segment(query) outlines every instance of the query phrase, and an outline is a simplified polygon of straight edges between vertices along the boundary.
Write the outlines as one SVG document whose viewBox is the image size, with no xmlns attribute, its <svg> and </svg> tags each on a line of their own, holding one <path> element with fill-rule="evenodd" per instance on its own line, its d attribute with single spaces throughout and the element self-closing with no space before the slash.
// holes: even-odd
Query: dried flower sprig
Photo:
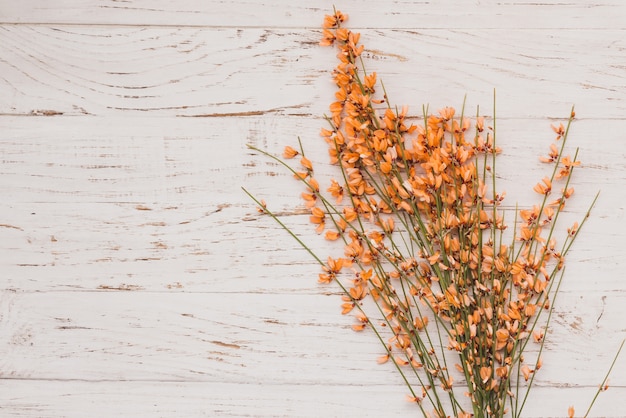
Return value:
<svg viewBox="0 0 626 418">
<path fill-rule="evenodd" d="M 287 145 L 281 158 L 251 147 L 285 166 L 306 187 L 301 196 L 317 232 L 343 247 L 343 257 L 319 257 L 261 201 L 243 189 L 260 207 L 260 211 L 271 216 L 299 242 L 321 265 L 318 282 L 338 284 L 342 292 L 341 313 L 355 312 L 354 331 L 372 330 L 385 349 L 378 362 L 392 361 L 410 391 L 408 397 L 428 417 L 519 417 L 542 361 L 541 357 L 554 303 L 563 276 L 566 256 L 589 216 L 597 195 L 582 219 L 568 228 L 559 246 L 556 239 L 560 215 L 574 191 L 570 184 L 575 169 L 580 165 L 577 149 L 573 156 L 565 155 L 568 135 L 575 116 L 573 108 L 565 125 L 551 126 L 556 135 L 547 157 L 539 158 L 552 169 L 533 189 L 540 196 L 537 204 L 517 210 L 511 237 L 504 219 L 504 193 L 497 190 L 496 177 L 497 136 L 495 111 L 491 119 L 478 115 L 472 119 L 448 106 L 431 115 L 423 108 L 423 125 L 410 124 L 407 106 L 398 109 L 391 106 L 384 86 L 382 98 L 376 95 L 379 84 L 376 73 L 366 73 L 361 56 L 364 50 L 359 34 L 342 27 L 348 16 L 338 11 L 324 18 L 321 46 L 337 45 L 339 62 L 332 74 L 337 90 L 321 135 L 327 143 L 330 162 L 338 167 L 339 178 L 331 180 L 325 194 L 315 178 L 313 163 L 300 151 Z M 528 343 L 539 344 L 534 358 L 527 349 Z M 285 160 L 298 157 L 300 168 L 293 168 Z"/>
</svg>

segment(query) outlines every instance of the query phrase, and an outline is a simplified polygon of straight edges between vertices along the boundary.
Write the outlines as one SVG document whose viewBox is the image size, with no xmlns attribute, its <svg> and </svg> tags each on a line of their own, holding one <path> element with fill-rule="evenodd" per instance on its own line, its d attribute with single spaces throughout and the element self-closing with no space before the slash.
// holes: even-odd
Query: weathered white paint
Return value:
<svg viewBox="0 0 626 418">
<path fill-rule="evenodd" d="M 185 0 L 174 2 L 167 0 L 113 0 L 107 1 L 85 0 L 66 0 L 61 3 L 42 3 L 36 0 L 23 0 L 19 2 L 5 2 L 0 7 L 2 23 L 75 24 L 189 26 L 318 28 L 319 15 L 333 9 L 330 1 L 320 1 L 313 5 L 300 1 L 280 0 L 264 3 L 248 0 L 234 0 L 229 2 Z M 386 28 L 433 28 L 437 29 L 476 28 L 544 28 L 599 29 L 614 28 L 623 29 L 624 3 L 619 0 L 600 0 L 592 2 L 585 0 L 571 0 L 567 2 L 538 2 L 534 0 L 493 0 L 457 1 L 453 0 L 429 1 L 388 0 L 380 3 L 355 0 L 346 0 L 336 4 L 338 9 L 351 12 L 351 27 Z"/>
<path fill-rule="evenodd" d="M 328 74 L 334 64 L 334 52 L 316 45 L 321 19 L 333 7 L 331 2 L 184 1 L 0 2 L 0 289 L 0 415 L 34 417 L 118 416 L 406 416 L 414 413 L 394 368 L 374 363 L 381 350 L 370 335 L 350 332 L 351 319 L 340 315 L 337 288 L 316 285 L 317 268 L 305 252 L 268 218 L 260 217 L 239 188 L 243 185 L 268 201 L 322 255 L 330 247 L 313 233 L 296 199 L 300 187 L 280 167 L 246 148 L 248 142 L 277 153 L 301 136 L 322 180 L 332 175 L 318 131 L 333 91 Z M 422 104 L 459 106 L 467 93 L 468 108 L 491 114 L 493 87 L 498 93 L 501 188 L 508 190 L 508 209 L 534 198 L 530 188 L 544 174 L 535 157 L 544 151 L 552 136 L 549 125 L 575 105 L 578 113 L 570 143 L 580 147 L 584 168 L 576 178 L 576 197 L 566 215 L 573 220 L 581 216 L 597 189 L 603 193 L 584 234 L 572 251 L 569 268 L 527 417 L 563 416 L 571 403 L 581 412 L 589 402 L 625 332 L 624 270 L 626 157 L 626 5 L 620 0 L 591 3 L 582 0 L 558 3 L 476 1 L 460 6 L 458 2 L 348 1 L 337 5 L 351 15 L 350 27 L 361 28 L 369 70 L 378 71 L 395 103 L 413 105 L 412 115 L 420 115 Z M 622 417 L 626 389 L 626 355 L 617 363 L 609 392 L 602 394 L 592 416 Z"/>
</svg>

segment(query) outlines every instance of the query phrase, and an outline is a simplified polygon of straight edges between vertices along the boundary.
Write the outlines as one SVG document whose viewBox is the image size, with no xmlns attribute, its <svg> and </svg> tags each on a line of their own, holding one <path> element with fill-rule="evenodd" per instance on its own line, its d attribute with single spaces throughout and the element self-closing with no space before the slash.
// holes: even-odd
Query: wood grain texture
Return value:
<svg viewBox="0 0 626 418">
<path fill-rule="evenodd" d="M 281 292 L 201 292 L 173 291 L 149 292 L 131 288 L 124 291 L 7 292 L 3 295 L 3 335 L 8 348 L 3 358 L 2 374 L 7 378 L 52 380 L 197 381 L 262 384 L 268 377 L 275 383 L 319 384 L 322 375 L 325 383 L 347 385 L 394 381 L 399 376 L 391 364 L 380 366 L 374 360 L 385 351 L 372 334 L 351 332 L 352 317 L 339 315 L 341 300 L 337 295 L 318 295 Z M 538 386 L 562 385 L 592 388 L 605 370 L 588 370 L 585 360 L 595 351 L 595 338 L 600 339 L 609 347 L 618 347 L 620 335 L 608 335 L 601 325 L 619 321 L 626 296 L 621 294 L 600 298 L 597 292 L 582 294 L 564 292 L 559 298 L 559 306 L 544 356 L 545 366 L 537 376 Z M 366 379 L 357 381 L 348 373 L 340 371 L 356 369 Z M 616 375 L 612 382 L 620 387 L 626 381 L 622 376 Z M 576 307 L 585 303 L 587 312 L 576 312 Z M 567 354 L 558 347 L 570 343 Z M 566 376 L 559 368 L 565 365 L 569 368 Z M 530 346 L 528 353 L 537 353 L 537 347 Z M 335 334 L 343 345 L 334 344 Z M 332 355 L 324 359 L 330 348 Z"/>
<path fill-rule="evenodd" d="M 296 145 L 296 137 L 304 132 L 306 151 L 315 164 L 318 178 L 325 185 L 336 173 L 326 162 L 326 143 L 316 134 L 324 122 L 317 118 L 274 116 L 202 118 L 167 118 L 155 124 L 153 117 L 3 117 L 2 133 L 6 139 L 0 144 L 3 162 L 0 168 L 0 186 L 8 200 L 0 208 L 3 226 L 0 231 L 8 287 L 27 290 L 92 289 L 125 283 L 156 291 L 178 282 L 199 291 L 237 291 L 241 282 L 220 280 L 225 275 L 240 280 L 248 278 L 245 290 L 267 290 L 273 273 L 308 275 L 298 284 L 308 291 L 315 288 L 316 265 L 274 222 L 257 215 L 254 206 L 239 188 L 245 186 L 269 202 L 271 208 L 285 214 L 287 223 L 303 233 L 311 234 L 306 213 L 299 199 L 300 185 L 290 177 L 288 171 L 245 147 L 248 143 L 279 152 L 284 144 Z M 565 214 L 571 223 L 582 215 L 598 189 L 602 194 L 585 233 L 590 242 L 579 242 L 570 256 L 581 275 L 590 277 L 577 283 L 580 290 L 591 290 L 601 282 L 618 290 L 621 282 L 620 269 L 626 260 L 620 244 L 626 239 L 622 196 L 611 191 L 621 189 L 626 173 L 626 165 L 620 161 L 610 163 L 602 149 L 614 148 L 616 156 L 626 154 L 626 143 L 615 142 L 611 136 L 597 136 L 598 121 L 585 119 L 573 124 L 570 142 L 579 148 L 583 166 L 576 179 L 576 196 Z M 553 136 L 549 120 L 501 120 L 498 127 L 503 152 L 499 159 L 500 187 L 508 192 L 506 207 L 512 210 L 516 203 L 527 206 L 537 202 L 531 187 L 546 174 L 537 156 L 545 153 Z M 248 264 L 267 266 L 266 275 L 258 279 L 249 276 Z M 603 120 L 602 127 L 610 132 L 620 131 L 623 121 Z M 314 235 L 311 242 L 317 250 L 324 251 L 328 244 Z M 33 276 L 30 282 L 23 284 L 20 271 Z M 602 241 L 605 236 L 602 251 L 595 251 L 592 243 Z M 593 274 L 600 267 L 607 275 L 601 278 Z M 293 256 L 303 258 L 295 267 Z M 277 241 L 288 249 L 274 248 Z"/>
<path fill-rule="evenodd" d="M 337 250 L 313 232 L 298 196 L 301 188 L 283 168 L 245 146 L 251 144 L 278 154 L 300 136 L 323 184 L 336 175 L 318 133 L 333 92 L 329 73 L 334 65 L 334 51 L 317 46 L 321 18 L 332 9 L 332 2 L 254 1 L 139 1 L 75 0 L 51 3 L 26 0 L 0 4 L 0 415 L 12 417 L 136 416 L 140 417 L 251 416 L 259 417 L 406 416 L 416 413 L 404 399 L 403 383 L 391 366 L 374 363 L 381 350 L 372 335 L 351 332 L 352 318 L 340 315 L 338 289 L 316 284 L 317 264 L 269 218 L 260 216 L 239 187 L 244 186 L 269 203 L 320 255 Z M 553 137 L 549 126 L 568 114 L 573 103 L 578 115 L 569 141 L 579 149 L 584 168 L 575 177 L 576 195 L 564 215 L 568 223 L 580 218 L 598 189 L 603 191 L 581 240 L 574 246 L 546 347 L 544 362 L 525 417 L 565 416 L 569 404 L 584 412 L 626 332 L 623 270 L 626 265 L 625 243 L 626 127 L 626 4 L 620 0 L 551 2 L 520 1 L 418 2 L 395 0 L 368 3 L 351 0 L 338 5 L 351 15 L 350 26 L 361 30 L 367 68 L 380 74 L 394 103 L 412 105 L 411 116 L 420 115 L 422 104 L 459 106 L 467 93 L 469 110 L 491 114 L 493 88 L 497 89 L 498 133 L 504 152 L 499 160 L 500 186 L 508 192 L 506 210 L 533 203 L 532 185 L 545 174 L 537 160 Z M 625 355 L 616 366 L 609 391 L 602 394 L 591 416 L 621 418 L 626 390 Z"/>
<path fill-rule="evenodd" d="M 78 115 L 150 114 L 156 116 L 284 115 L 319 116 L 326 112 L 331 86 L 329 72 L 333 67 L 334 51 L 317 46 L 319 30 L 241 28 L 129 27 L 5 25 L 0 28 L 0 88 L 6 92 L 0 99 L 0 113 L 22 115 Z M 493 88 L 499 92 L 498 109 L 504 117 L 558 117 L 575 102 L 581 115 L 588 118 L 621 118 L 625 111 L 625 67 L 622 57 L 626 47 L 626 30 L 573 30 L 535 29 L 511 31 L 505 29 L 405 30 L 367 30 L 362 39 L 368 49 L 366 53 L 368 70 L 378 72 L 388 88 L 394 103 L 412 103 L 420 115 L 422 104 L 429 103 L 435 108 L 460 102 L 468 95 L 468 108 L 491 107 Z"/>
<path fill-rule="evenodd" d="M 266 382 L 262 385 L 247 383 L 236 384 L 197 382 L 139 382 L 117 381 L 113 384 L 106 381 L 44 381 L 0 380 L 0 389 L 4 394 L 8 388 L 13 396 L 3 404 L 3 412 L 12 417 L 30 417 L 35 416 L 43 418 L 80 417 L 87 411 L 90 417 L 108 418 L 112 415 L 126 416 L 130 410 L 133 417 L 177 417 L 181 416 L 204 417 L 304 417 L 317 418 L 321 416 L 375 417 L 386 416 L 415 416 L 415 412 L 407 402 L 398 401 L 398 392 L 403 388 L 388 381 L 381 385 L 371 384 L 360 386 L 357 392 L 349 386 L 331 384 L 305 385 L 295 384 L 283 385 Z M 563 387 L 556 391 L 551 388 L 537 387 L 534 391 L 534 405 L 543 404 L 539 407 L 529 406 L 527 415 L 548 418 L 565 416 L 559 405 L 568 405 L 574 403 L 588 403 L 591 398 L 587 389 Z M 592 414 L 597 417 L 622 417 L 622 399 L 617 391 L 609 391 L 603 394 L 603 402 L 593 409 Z M 33 392 L 39 395 L 33 399 Z"/>
<path fill-rule="evenodd" d="M 3 404 L 17 411 L 27 399 L 45 413 L 63 412 L 60 416 L 79 416 L 80 408 L 66 400 L 101 402 L 103 396 L 119 396 L 120 385 L 131 389 L 122 402 L 126 411 L 133 410 L 134 403 L 165 408 L 174 401 L 173 395 L 191 398 L 182 409 L 197 412 L 218 408 L 226 415 L 243 416 L 252 400 L 260 410 L 252 416 L 310 416 L 311 395 L 317 398 L 316 414 L 381 414 L 385 409 L 401 416 L 409 411 L 402 399 L 403 390 L 391 365 L 375 365 L 374 360 L 381 352 L 372 335 L 355 334 L 349 330 L 349 320 L 337 314 L 338 298 L 308 295 L 233 293 L 164 293 L 127 291 L 123 292 L 66 292 L 4 293 L 2 300 L 2 328 L 5 350 L 2 362 L 3 384 L 9 389 L 3 392 Z M 537 384 L 537 393 L 557 398 L 573 392 L 556 388 L 573 389 L 583 399 L 590 399 L 595 382 L 602 379 L 603 370 L 589 370 L 588 353 L 598 352 L 594 342 L 600 340 L 608 347 L 616 347 L 616 335 L 609 336 L 602 324 L 620 322 L 624 295 L 603 308 L 595 303 L 596 295 L 564 295 L 559 301 L 560 308 L 568 311 L 559 313 L 544 356 L 545 364 Z M 619 415 L 615 394 L 625 382 L 618 374 L 611 383 L 615 386 L 597 411 Z M 602 321 L 580 319 L 574 312 L 581 303 L 602 313 Z M 528 409 L 539 416 L 559 416 L 562 409 L 556 403 L 546 408 L 536 405 Z M 368 393 L 386 403 L 384 410 L 373 401 L 353 402 Z M 574 336 L 578 342 L 564 351 L 557 349 Z M 48 390 L 65 392 L 59 400 L 51 401 Z M 74 386 L 86 383 L 93 391 L 77 390 Z M 103 410 L 110 414 L 122 405 L 117 404 Z M 47 390 L 38 396 L 33 396 L 33 389 Z M 329 386 L 341 393 L 328 396 Z M 164 387 L 175 391 L 163 398 Z M 278 392 L 271 397 L 267 385 Z M 30 389 L 29 398 L 23 392 Z"/>
<path fill-rule="evenodd" d="M 221 1 L 217 0 L 200 1 L 186 0 L 174 2 L 163 0 L 66 0 L 61 3 L 42 3 L 35 0 L 26 0 L 18 2 L 5 2 L 0 5 L 0 23 L 24 23 L 53 24 L 57 23 L 144 26 L 151 25 L 164 26 L 259 27 L 318 28 L 319 16 L 332 10 L 334 3 L 329 0 L 321 0 L 312 5 L 305 2 L 280 0 L 264 3 L 252 0 Z M 619 0 L 570 0 L 566 2 L 558 2 L 527 0 L 431 1 L 391 0 L 383 2 L 364 2 L 357 0 L 346 0 L 335 6 L 351 14 L 351 26 L 358 28 L 424 28 L 447 29 L 472 28 L 499 28 L 511 29 L 527 28 L 586 29 L 625 28 L 626 5 Z"/>
</svg>

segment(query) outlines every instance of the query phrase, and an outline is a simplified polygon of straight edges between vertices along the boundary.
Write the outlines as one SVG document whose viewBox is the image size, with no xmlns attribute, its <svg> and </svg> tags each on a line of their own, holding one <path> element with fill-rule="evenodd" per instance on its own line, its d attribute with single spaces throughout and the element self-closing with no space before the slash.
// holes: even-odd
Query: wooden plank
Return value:
<svg viewBox="0 0 626 418">
<path fill-rule="evenodd" d="M 319 268 L 305 251 L 269 218 L 257 219 L 253 207 L 231 206 L 213 209 L 200 205 L 185 205 L 164 208 L 154 206 L 149 210 L 133 205 L 107 203 L 62 205 L 46 203 L 39 204 L 11 205 L 0 210 L 3 224 L 0 228 L 0 265 L 3 272 L 2 287 L 22 291 L 140 289 L 155 291 L 235 292 L 242 288 L 249 292 L 316 292 Z M 289 222 L 293 227 L 309 233 L 312 247 L 324 255 L 326 244 L 308 227 L 308 217 L 302 216 Z"/>
<path fill-rule="evenodd" d="M 0 29 L 0 90 L 7 92 L 0 97 L 0 113 L 20 115 L 149 115 L 160 116 L 297 115 L 305 117 L 323 115 L 334 95 L 330 74 L 335 64 L 335 51 L 317 46 L 320 31 L 304 29 L 211 28 L 3 25 Z M 626 94 L 620 50 L 626 48 L 624 30 L 559 30 L 551 29 L 513 30 L 481 29 L 460 30 L 407 30 L 385 29 L 364 31 L 362 39 L 368 49 L 364 55 L 368 71 L 377 71 L 385 83 L 394 105 L 411 104 L 419 115 L 423 103 L 429 103 L 435 108 L 461 103 L 465 94 L 469 97 L 468 108 L 473 110 L 478 103 L 484 110 L 491 107 L 494 87 L 499 93 L 498 108 L 502 115 L 517 117 L 557 117 L 576 103 L 581 115 L 593 118 L 622 118 L 626 111 Z"/>
<path fill-rule="evenodd" d="M 334 296 L 286 294 L 253 294 L 242 288 L 238 293 L 200 293 L 123 291 L 109 292 L 1 292 L 3 355 L 0 374 L 5 379 L 111 381 L 146 381 L 248 383 L 301 384 L 376 385 L 402 381 L 392 364 L 377 365 L 376 359 L 384 350 L 371 331 L 356 333 L 349 328 L 354 319 L 339 314 L 340 299 Z M 536 379 L 540 386 L 598 387 L 623 336 L 623 310 L 626 294 L 617 292 L 603 296 L 589 292 L 583 295 L 564 294 L 558 299 L 554 322 L 542 356 L 544 364 Z M 610 382 L 620 390 L 626 390 L 626 377 L 623 373 L 626 357 L 622 357 Z M 530 359 L 539 347 L 531 342 L 526 357 Z"/>
<path fill-rule="evenodd" d="M 244 185 L 281 210 L 294 206 L 294 196 L 299 196 L 301 189 L 284 167 L 255 151 L 246 148 L 247 143 L 280 156 L 285 145 L 298 146 L 297 138 L 302 137 L 306 155 L 312 160 L 321 185 L 340 176 L 336 169 L 328 164 L 327 145 L 319 135 L 319 130 L 327 125 L 325 121 L 310 117 L 257 116 L 253 117 L 176 118 L 16 117 L 0 117 L 0 187 L 10 203 L 123 203 L 161 207 L 176 206 L 184 203 L 205 205 L 208 211 L 217 209 L 217 205 L 252 203 L 239 189 Z M 547 166 L 538 161 L 539 156 L 547 153 L 554 134 L 549 125 L 565 120 L 506 119 L 510 114 L 498 112 L 498 144 L 504 150 L 498 159 L 499 187 L 508 193 L 508 205 L 535 201 L 532 186 L 546 175 Z M 577 191 L 591 197 L 601 188 L 605 193 L 601 200 L 609 203 L 606 215 L 624 216 L 624 202 L 612 191 L 621 189 L 626 165 L 621 157 L 626 151 L 626 144 L 605 132 L 619 132 L 624 125 L 624 120 L 595 120 L 578 111 L 581 118 L 573 124 L 569 141 L 572 150 L 578 147 L 585 174 L 576 177 Z M 570 114 L 567 106 L 561 116 Z M 581 200 L 580 211 L 588 200 Z M 292 160 L 294 167 L 298 168 L 298 160 Z"/>
<path fill-rule="evenodd" d="M 269 203 L 271 209 L 285 214 L 285 222 L 324 258 L 332 251 L 341 252 L 314 234 L 299 196 L 302 187 L 285 170 L 262 156 L 244 149 L 247 141 L 280 154 L 283 144 L 296 145 L 295 137 L 305 131 L 308 156 L 314 161 L 317 175 L 323 187 L 339 173 L 326 162 L 326 144 L 314 134 L 323 122 L 312 118 L 276 117 L 171 118 L 155 124 L 153 118 L 119 118 L 67 117 L 47 118 L 1 117 L 0 189 L 6 199 L 0 206 L 0 261 L 5 287 L 21 290 L 91 290 L 128 285 L 156 292 L 180 288 L 186 291 L 236 291 L 245 282 L 244 288 L 256 292 L 316 292 L 315 277 L 318 270 L 312 258 L 268 217 L 259 217 L 253 204 L 240 189 L 242 185 Z M 573 125 L 570 145 L 579 147 L 584 166 L 573 181 L 577 191 L 566 213 L 563 228 L 581 217 L 598 189 L 603 192 L 580 241 L 571 252 L 570 262 L 576 266 L 567 282 L 580 291 L 620 288 L 621 267 L 626 257 L 620 245 L 626 240 L 625 205 L 620 193 L 626 168 L 621 158 L 625 144 L 598 133 L 599 121 L 583 119 Z M 548 120 L 509 120 L 499 122 L 499 141 L 505 152 L 499 157 L 500 189 L 507 191 L 507 208 L 537 202 L 531 187 L 545 175 L 545 167 L 536 160 L 553 137 Z M 623 121 L 602 121 L 604 131 L 619 132 Z M 296 290 L 290 286 L 291 277 L 299 283 Z M 255 275 L 250 275 L 250 264 L 254 264 Z M 598 151 L 613 148 L 612 153 Z"/>
<path fill-rule="evenodd" d="M 125 416 L 132 412 L 132 417 L 165 417 L 174 416 L 197 417 L 253 417 L 317 418 L 323 416 L 396 417 L 420 416 L 415 406 L 402 400 L 402 387 L 389 383 L 382 385 L 339 385 L 324 383 L 315 385 L 297 384 L 284 385 L 267 382 L 260 384 L 241 383 L 237 384 L 202 382 L 134 382 L 122 381 L 114 382 L 56 381 L 26 381 L 10 379 L 0 381 L 0 400 L 5 414 L 12 417 L 62 418 L 84 418 L 85 405 L 89 405 L 89 416 L 107 418 L 114 416 Z M 574 405 L 578 416 L 582 416 L 590 402 L 594 392 L 593 388 L 555 388 L 535 387 L 524 411 L 523 417 L 534 418 L 559 417 L 567 416 L 567 407 Z M 591 412 L 592 417 L 623 418 L 623 396 L 620 390 L 609 389 L 601 395 Z M 38 393 L 37 398 L 33 398 L 33 393 Z"/>
<path fill-rule="evenodd" d="M 111 203 L 158 209 L 174 208 L 182 204 L 205 207 L 207 212 L 218 210 L 220 206 L 251 204 L 239 187 L 245 186 L 270 202 L 276 211 L 294 210 L 301 188 L 286 169 L 268 158 L 246 148 L 249 143 L 279 155 L 285 145 L 297 146 L 296 136 L 302 135 L 307 155 L 313 162 L 322 185 L 340 176 L 335 167 L 327 165 L 326 143 L 316 135 L 324 121 L 312 118 L 276 117 L 172 118 L 156 125 L 153 118 L 34 118 L 0 117 L 2 164 L 0 168 L 0 186 L 11 203 Z M 570 140 L 570 147 L 579 147 L 584 170 L 575 180 L 578 192 L 587 198 L 573 201 L 578 212 L 583 213 L 590 198 L 601 188 L 605 193 L 600 201 L 600 216 L 624 216 L 624 203 L 612 191 L 620 188 L 626 166 L 621 158 L 625 145 L 609 136 L 599 134 L 599 126 L 614 133 L 621 129 L 623 121 L 599 121 L 583 119 L 573 125 Z M 531 188 L 546 172 L 547 167 L 538 162 L 538 156 L 545 153 L 553 136 L 549 120 L 512 120 L 498 121 L 498 141 L 504 151 L 498 160 L 499 187 L 508 193 L 507 205 L 512 208 L 518 202 L 523 205 L 536 200 Z M 611 148 L 610 154 L 599 150 Z"/>
<path fill-rule="evenodd" d="M 227 2 L 212 0 L 199 2 L 191 0 L 172 2 L 164 0 L 143 0 L 102 2 L 93 0 L 74 0 L 43 4 L 35 0 L 0 3 L 0 23 L 74 24 L 198 26 L 259 27 L 317 27 L 325 14 L 332 12 L 334 3 L 329 0 L 318 1 L 313 5 L 307 3 L 279 0 L 270 2 L 237 0 Z M 380 28 L 420 28 L 455 29 L 471 27 L 516 29 L 521 28 L 617 28 L 624 29 L 625 4 L 619 0 L 602 0 L 591 3 L 584 0 L 571 0 L 567 2 L 538 2 L 533 0 L 511 1 L 490 0 L 457 2 L 451 1 L 442 2 L 394 0 L 383 3 L 346 0 L 341 3 L 340 9 L 352 16 L 351 24 L 357 27 Z"/>
<path fill-rule="evenodd" d="M 8 343 L 3 357 L 0 401 L 6 413 L 15 412 L 16 416 L 80 416 L 84 404 L 97 405 L 108 399 L 108 405 L 97 409 L 102 414 L 138 410 L 139 416 L 153 414 L 195 415 L 219 413 L 236 415 L 277 416 L 276 407 L 290 416 L 308 416 L 313 413 L 366 410 L 375 413 L 383 407 L 389 416 L 406 416 L 408 404 L 401 400 L 404 389 L 398 384 L 399 378 L 390 367 L 376 365 L 374 359 L 379 353 L 372 336 L 352 333 L 339 315 L 328 308 L 335 303 L 328 298 L 304 296 L 231 294 L 165 294 L 121 292 L 99 294 L 90 292 L 4 293 L 2 297 L 2 336 Z M 577 394 L 577 406 L 590 399 L 611 354 L 606 348 L 615 346 L 616 335 L 610 336 L 610 329 L 583 322 L 557 329 L 551 337 L 559 344 L 549 344 L 544 355 L 545 364 L 534 395 L 539 399 L 546 395 L 554 400 L 549 409 L 555 416 L 572 402 L 571 393 Z M 617 374 L 612 381 L 613 388 L 601 400 L 598 410 L 609 416 L 617 416 L 617 396 L 624 391 L 624 380 Z M 605 312 L 602 324 L 619 324 L 621 300 Z M 537 401 L 528 416 L 546 416 L 545 406 Z M 550 349 L 571 343 L 567 354 Z M 599 350 L 594 341 L 605 341 L 605 347 Z M 317 406 L 308 406 L 313 392 Z M 575 301 L 569 308 L 582 306 Z M 252 405 L 260 409 L 250 413 Z"/>
<path fill-rule="evenodd" d="M 22 291 L 137 289 L 161 292 L 177 291 L 190 292 L 236 292 L 240 289 L 257 293 L 314 293 L 330 291 L 317 285 L 318 263 L 270 218 L 257 218 L 252 207 L 229 207 L 216 211 L 207 210 L 206 206 L 184 205 L 173 208 L 154 208 L 150 211 L 140 210 L 134 205 L 106 204 L 46 204 L 13 205 L 0 211 L 3 225 L 0 229 L 0 267 L 3 273 L 2 287 Z M 626 238 L 623 222 L 612 216 L 600 217 L 597 211 L 570 253 L 564 289 L 574 292 L 608 292 L 622 289 L 622 267 L 626 260 L 620 243 Z M 284 221 L 324 260 L 330 255 L 337 257 L 343 254 L 342 245 L 331 245 L 313 232 L 306 215 L 282 217 Z M 506 218 L 512 222 L 513 214 L 509 213 Z"/>
</svg>

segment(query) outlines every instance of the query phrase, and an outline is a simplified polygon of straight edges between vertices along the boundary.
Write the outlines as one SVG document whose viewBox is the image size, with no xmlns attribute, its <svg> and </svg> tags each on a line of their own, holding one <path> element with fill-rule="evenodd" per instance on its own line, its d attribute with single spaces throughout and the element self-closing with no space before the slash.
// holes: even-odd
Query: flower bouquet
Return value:
<svg viewBox="0 0 626 418">
<path fill-rule="evenodd" d="M 409 117 L 408 107 L 395 108 L 375 73 L 366 73 L 360 35 L 344 27 L 347 16 L 338 10 L 324 19 L 321 45 L 338 47 L 338 63 L 332 74 L 337 89 L 321 135 L 328 145 L 329 162 L 337 167 L 335 178 L 322 188 L 302 145 L 285 147 L 282 158 L 260 149 L 254 149 L 285 166 L 304 187 L 301 198 L 316 232 L 324 235 L 336 252 L 323 256 L 317 254 L 259 199 L 246 191 L 259 205 L 259 211 L 272 217 L 320 263 L 319 283 L 337 285 L 341 291 L 341 313 L 354 315 L 353 331 L 369 330 L 381 343 L 380 363 L 391 362 L 407 386 L 407 397 L 425 417 L 520 417 L 535 379 L 542 366 L 542 352 L 553 309 L 565 269 L 566 256 L 589 216 L 598 196 L 592 199 L 589 209 L 578 222 L 560 228 L 561 214 L 574 193 L 572 178 L 580 163 L 577 149 L 570 155 L 566 144 L 576 115 L 573 108 L 564 122 L 553 125 L 554 140 L 540 159 L 546 166 L 546 175 L 533 187 L 538 199 L 527 206 L 515 206 L 513 219 L 505 220 L 505 192 L 497 187 L 497 156 L 501 152 L 495 113 L 490 117 L 448 107 L 431 114 L 425 107 L 420 117 Z M 286 162 L 292 159 L 299 161 L 295 167 Z"/>
</svg>

